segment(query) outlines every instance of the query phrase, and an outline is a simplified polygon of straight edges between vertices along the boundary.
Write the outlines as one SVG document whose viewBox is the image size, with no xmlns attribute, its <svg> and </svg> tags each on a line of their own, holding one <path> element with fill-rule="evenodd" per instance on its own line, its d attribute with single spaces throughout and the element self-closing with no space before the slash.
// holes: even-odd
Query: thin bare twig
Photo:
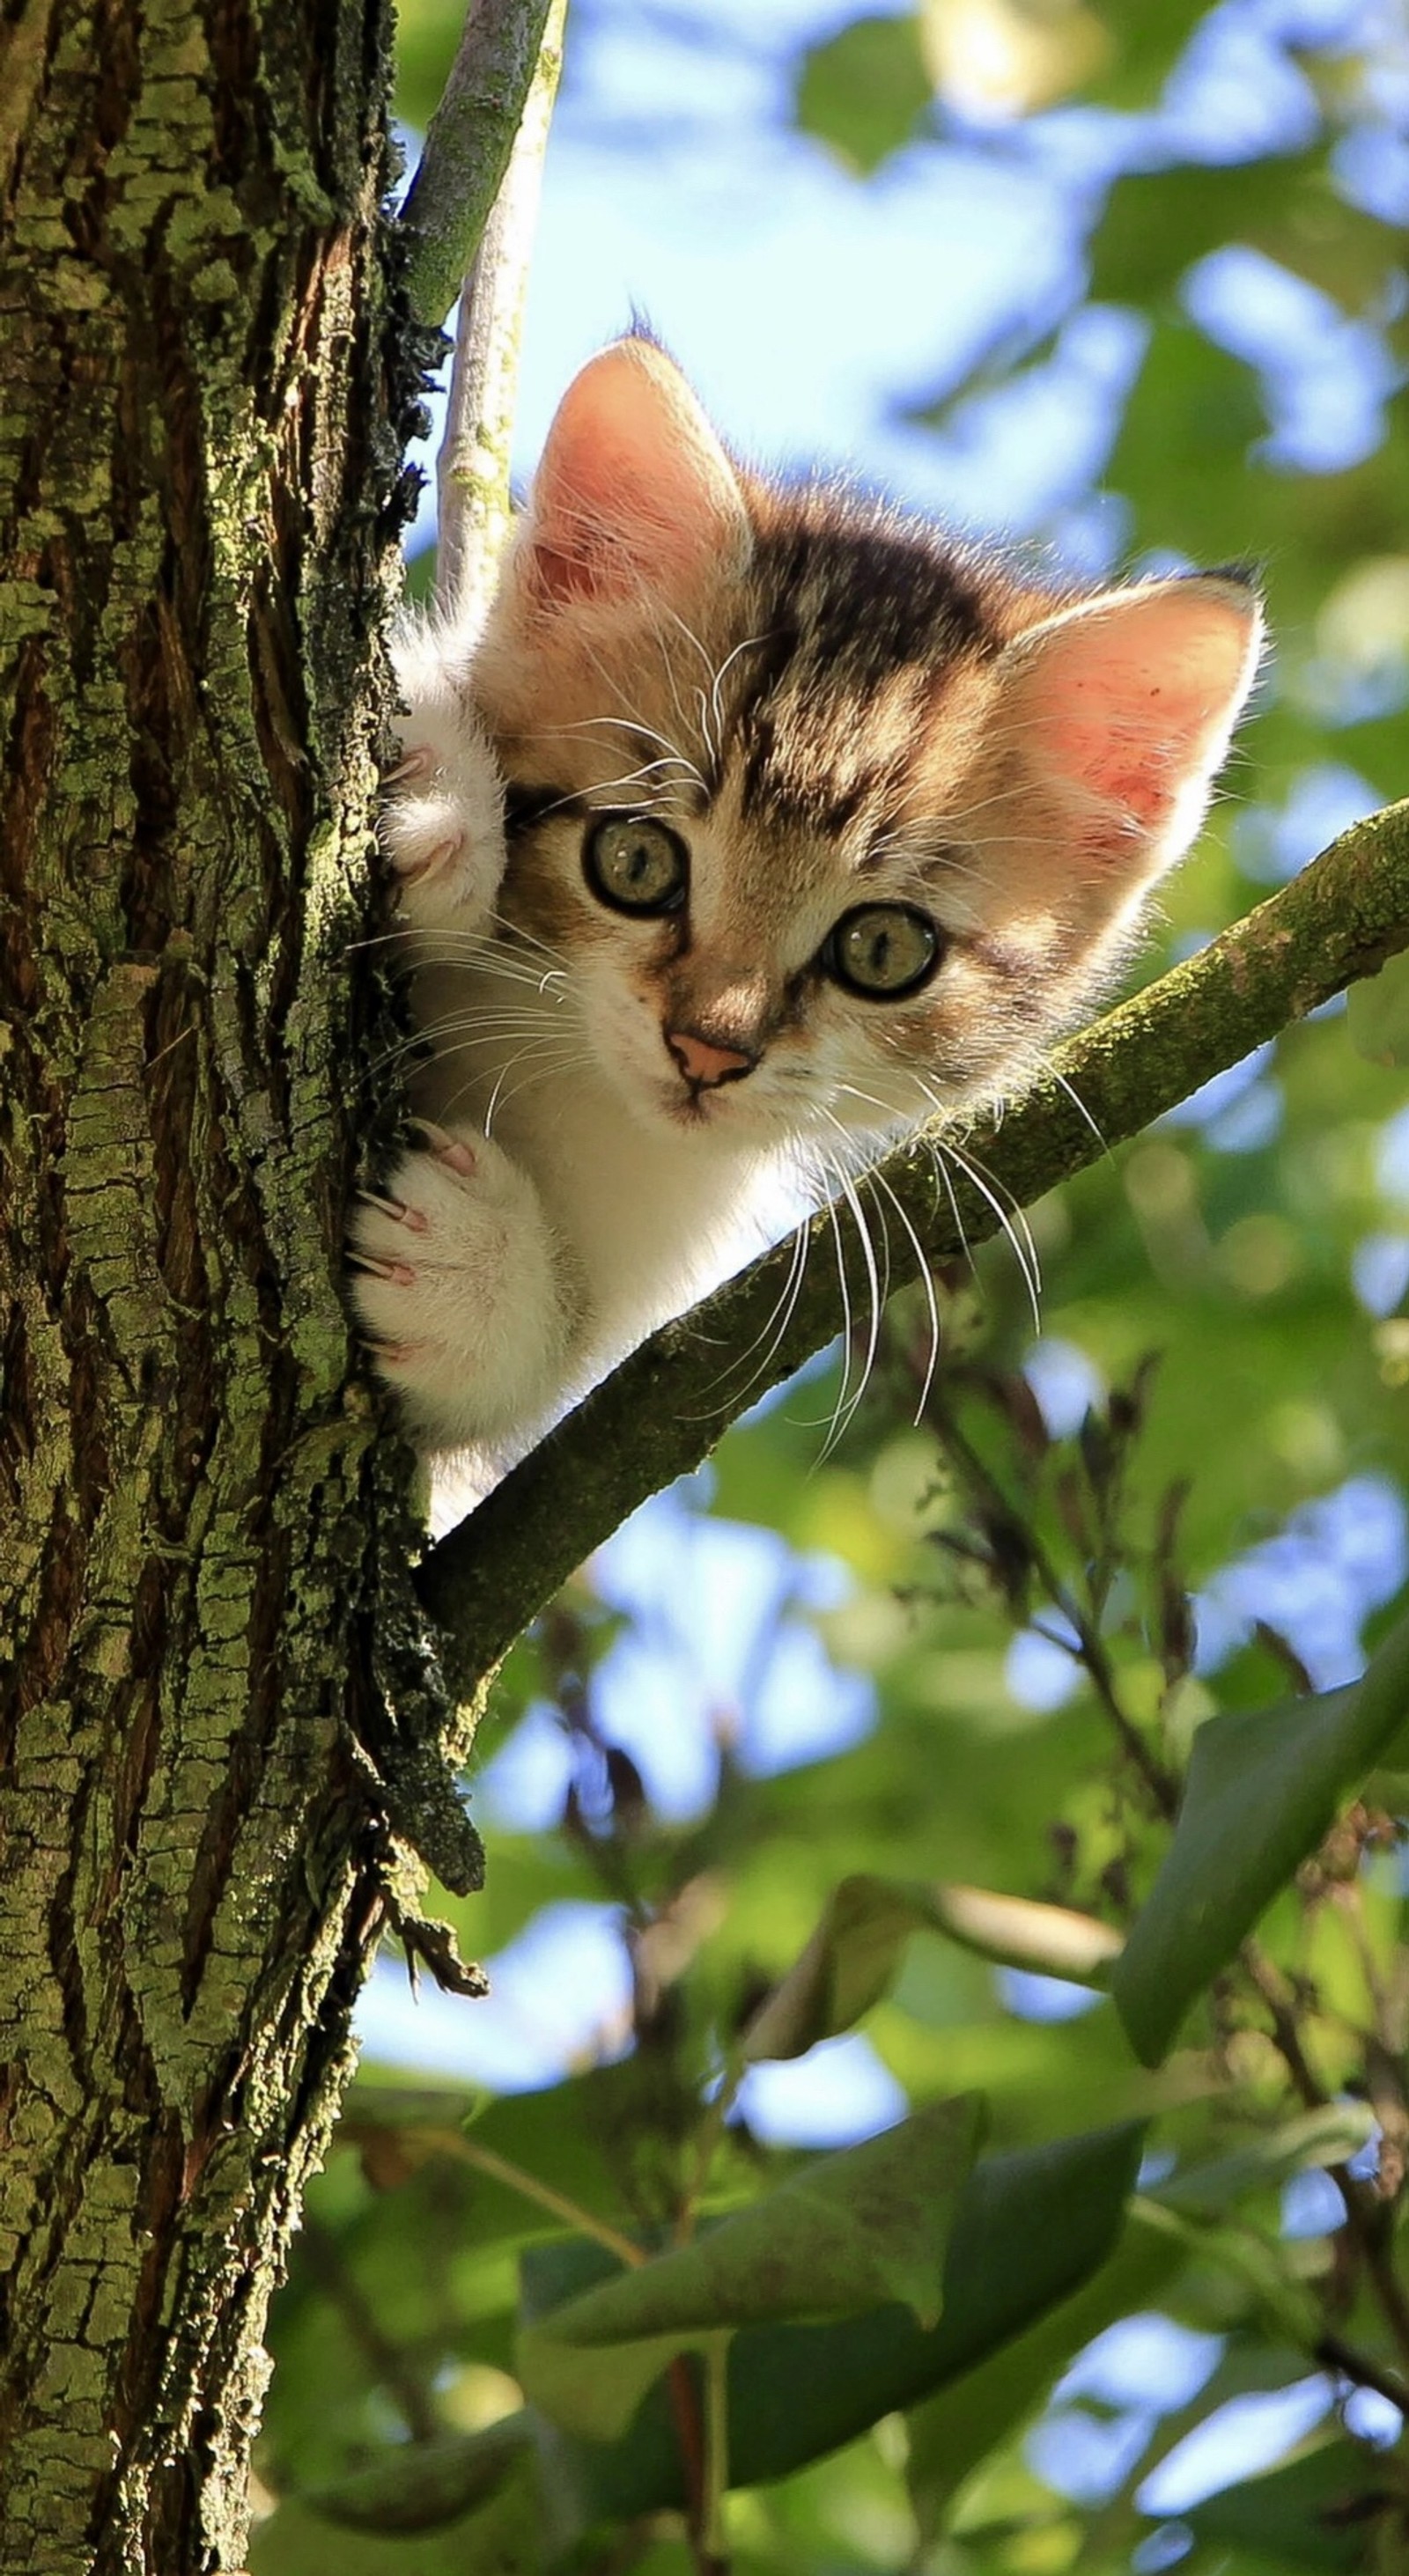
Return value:
<svg viewBox="0 0 1409 2576">
<path fill-rule="evenodd" d="M 446 424 L 438 459 L 437 599 L 465 630 L 477 629 L 488 606 L 510 519 L 510 459 L 521 327 L 548 134 L 560 71 L 567 0 L 549 0 L 535 66 L 509 161 L 461 294 Z"/>
</svg>

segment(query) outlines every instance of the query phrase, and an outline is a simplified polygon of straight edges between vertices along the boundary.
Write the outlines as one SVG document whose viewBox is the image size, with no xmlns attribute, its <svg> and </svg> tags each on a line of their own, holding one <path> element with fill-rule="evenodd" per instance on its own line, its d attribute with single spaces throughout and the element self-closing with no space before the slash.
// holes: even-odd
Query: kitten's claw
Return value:
<svg viewBox="0 0 1409 2576">
<path fill-rule="evenodd" d="M 398 1388 L 417 1427 L 439 1447 L 492 1437 L 542 1415 L 562 1367 L 566 1323 L 557 1280 L 558 1254 L 531 1181 L 490 1139 L 417 1118 L 418 1143 L 399 1157 L 382 1190 L 362 1193 L 353 1211 L 349 1247 L 353 1302 L 380 1372 Z"/>
<path fill-rule="evenodd" d="M 435 1158 L 464 1178 L 475 1178 L 478 1168 L 476 1153 L 463 1138 L 457 1138 L 428 1118 L 418 1117 L 408 1122 L 428 1139 Z"/>
<path fill-rule="evenodd" d="M 359 1193 L 361 1203 L 375 1208 L 413 1233 L 426 1233 L 429 1222 L 424 1211 L 378 1192 L 365 1190 Z"/>
<path fill-rule="evenodd" d="M 466 843 L 462 832 L 441 839 L 421 857 L 397 863 L 403 886 L 421 885 L 438 876 L 453 873 L 463 860 Z"/>
<path fill-rule="evenodd" d="M 414 1266 L 407 1262 L 378 1255 L 359 1246 L 353 1248 L 349 1257 L 354 1266 L 361 1272 L 400 1286 L 412 1287 L 416 1286 L 418 1274 Z"/>
</svg>

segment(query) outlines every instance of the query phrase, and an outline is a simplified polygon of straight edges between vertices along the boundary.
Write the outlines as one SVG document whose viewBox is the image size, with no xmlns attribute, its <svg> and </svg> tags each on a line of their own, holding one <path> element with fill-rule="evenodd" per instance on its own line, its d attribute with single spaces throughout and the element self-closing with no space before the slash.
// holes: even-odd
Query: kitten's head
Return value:
<svg viewBox="0 0 1409 2576">
<path fill-rule="evenodd" d="M 831 490 L 774 487 L 734 467 L 672 361 L 635 337 L 603 351 L 573 381 L 557 413 L 473 674 L 511 788 L 506 916 L 568 960 L 593 1051 L 639 1119 L 750 1143 L 874 1136 L 997 1090 L 1095 1003 L 1124 954 L 1150 888 L 1192 841 L 1257 664 L 1261 626 L 1256 601 L 1236 579 L 1200 575 L 1078 597 L 1039 593 L 937 532 Z"/>
</svg>

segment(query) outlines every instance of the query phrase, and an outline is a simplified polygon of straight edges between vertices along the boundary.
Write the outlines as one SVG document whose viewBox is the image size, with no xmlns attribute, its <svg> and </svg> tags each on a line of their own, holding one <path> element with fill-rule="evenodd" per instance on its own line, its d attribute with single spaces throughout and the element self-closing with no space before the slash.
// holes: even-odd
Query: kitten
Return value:
<svg viewBox="0 0 1409 2576">
<path fill-rule="evenodd" d="M 674 364 L 651 342 L 628 337 L 591 360 L 563 397 L 483 634 L 413 623 L 395 656 L 406 714 L 382 830 L 417 971 L 414 1008 L 430 1054 L 414 1089 L 427 1124 L 353 1223 L 356 1308 L 415 1434 L 431 1448 L 470 1448 L 485 1482 L 637 1340 L 692 1302 L 907 1127 L 997 1093 L 1094 1004 L 1123 959 L 1150 888 L 1192 841 L 1258 663 L 1260 611 L 1242 583 L 1212 574 L 1087 594 L 1043 592 L 927 527 L 830 489 L 778 487 L 733 464 Z"/>
</svg>

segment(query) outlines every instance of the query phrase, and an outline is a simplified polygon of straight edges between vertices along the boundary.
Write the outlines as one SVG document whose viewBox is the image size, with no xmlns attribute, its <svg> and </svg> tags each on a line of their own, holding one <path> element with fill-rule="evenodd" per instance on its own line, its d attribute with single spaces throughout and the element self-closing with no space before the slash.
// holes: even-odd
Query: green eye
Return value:
<svg viewBox="0 0 1409 2576">
<path fill-rule="evenodd" d="M 689 868 L 687 846 L 676 832 L 648 815 L 616 813 L 596 817 L 589 826 L 584 848 L 584 871 L 589 885 L 602 901 L 621 912 L 658 916 L 678 910 L 685 902 Z"/>
<path fill-rule="evenodd" d="M 937 969 L 943 954 L 943 939 L 935 922 L 924 912 L 906 905 L 876 904 L 854 907 L 835 926 L 819 955 L 823 970 L 845 989 L 869 998 L 894 998 L 919 989 Z"/>
</svg>

